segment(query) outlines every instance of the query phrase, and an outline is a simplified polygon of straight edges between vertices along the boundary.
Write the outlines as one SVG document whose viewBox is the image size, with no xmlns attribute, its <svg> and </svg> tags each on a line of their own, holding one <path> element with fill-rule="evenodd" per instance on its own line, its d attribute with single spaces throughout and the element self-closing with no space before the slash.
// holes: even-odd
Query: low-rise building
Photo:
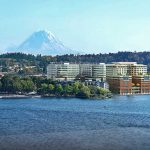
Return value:
<svg viewBox="0 0 150 150">
<path fill-rule="evenodd" d="M 132 83 L 135 85 L 132 87 L 138 87 L 138 92 L 137 90 L 136 94 L 150 94 L 150 76 L 146 75 L 145 76 L 141 75 L 137 76 L 133 76 L 132 79 Z"/>
<path fill-rule="evenodd" d="M 108 78 L 107 79 L 108 84 L 109 82 L 109 87 L 110 91 L 112 91 L 114 93 L 122 95 L 127 95 L 132 94 L 132 77 L 130 76 L 113 76 Z"/>
<path fill-rule="evenodd" d="M 110 90 L 109 89 L 109 84 L 105 81 L 98 81 L 86 80 L 85 83 L 87 85 L 92 85 L 97 86 L 102 88 Z"/>
</svg>

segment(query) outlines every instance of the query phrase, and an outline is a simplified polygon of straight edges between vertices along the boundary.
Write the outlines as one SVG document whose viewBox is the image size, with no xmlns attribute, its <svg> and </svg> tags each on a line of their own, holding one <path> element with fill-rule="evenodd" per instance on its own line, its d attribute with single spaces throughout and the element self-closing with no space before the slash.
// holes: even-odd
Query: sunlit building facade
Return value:
<svg viewBox="0 0 150 150">
<path fill-rule="evenodd" d="M 150 94 L 150 76 L 147 75 L 147 66 L 142 64 L 138 64 L 135 62 L 114 62 L 116 63 L 108 64 L 106 66 L 106 77 L 109 84 L 110 90 L 115 93 L 117 93 L 121 95 L 140 94 Z"/>
<path fill-rule="evenodd" d="M 78 64 L 74 64 L 65 63 L 61 64 L 49 64 L 47 68 L 47 77 L 53 80 L 73 80 L 75 79 L 78 74 L 79 76 L 79 66 Z"/>
<path fill-rule="evenodd" d="M 105 81 L 106 79 L 106 65 L 104 63 L 96 64 L 76 64 L 65 63 L 61 64 L 49 64 L 47 68 L 47 77 L 54 80 L 74 80 L 78 78 L 84 78 L 86 80 L 94 80 Z"/>
</svg>

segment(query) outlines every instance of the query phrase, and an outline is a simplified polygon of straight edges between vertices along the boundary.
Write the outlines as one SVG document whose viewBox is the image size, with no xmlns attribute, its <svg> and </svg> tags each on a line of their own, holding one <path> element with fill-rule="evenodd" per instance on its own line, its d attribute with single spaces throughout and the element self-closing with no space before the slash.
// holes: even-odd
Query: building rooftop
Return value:
<svg viewBox="0 0 150 150">
<path fill-rule="evenodd" d="M 113 62 L 111 63 L 115 64 L 128 65 L 136 65 L 138 63 L 136 62 Z"/>
</svg>

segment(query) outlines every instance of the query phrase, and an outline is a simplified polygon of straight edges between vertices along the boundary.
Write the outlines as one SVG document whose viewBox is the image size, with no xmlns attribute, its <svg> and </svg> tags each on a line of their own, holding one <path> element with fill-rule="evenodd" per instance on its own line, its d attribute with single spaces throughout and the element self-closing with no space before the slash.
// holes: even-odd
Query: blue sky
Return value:
<svg viewBox="0 0 150 150">
<path fill-rule="evenodd" d="M 19 44 L 29 36 L 33 32 L 42 29 L 46 29 L 52 32 L 56 36 L 67 46 L 73 49 L 80 50 L 87 52 L 93 53 L 106 52 L 113 52 L 129 50 L 135 51 L 150 50 L 150 8 L 150 1 L 146 0 L 142 1 L 143 0 L 0 0 L 0 49 L 1 51 L 12 44 Z"/>
</svg>

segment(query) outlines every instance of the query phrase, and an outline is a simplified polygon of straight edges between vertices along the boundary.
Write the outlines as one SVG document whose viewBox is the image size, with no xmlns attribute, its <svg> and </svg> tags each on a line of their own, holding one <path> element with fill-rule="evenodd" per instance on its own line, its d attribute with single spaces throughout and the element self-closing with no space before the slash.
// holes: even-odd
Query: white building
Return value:
<svg viewBox="0 0 150 150">
<path fill-rule="evenodd" d="M 104 63 L 96 64 L 74 64 L 64 63 L 62 64 L 49 64 L 47 68 L 47 77 L 52 79 L 55 80 L 74 80 L 77 76 L 81 76 L 86 78 L 87 79 L 97 80 L 101 81 L 105 81 L 106 79 L 106 65 Z"/>
<path fill-rule="evenodd" d="M 71 80 L 75 79 L 78 74 L 79 76 L 79 66 L 78 64 L 74 64 L 64 63 L 62 64 L 49 64 L 47 68 L 47 77 L 52 79 L 55 80 Z"/>
<path fill-rule="evenodd" d="M 147 66 L 142 64 L 138 64 L 135 62 L 115 62 L 111 64 L 107 64 L 106 67 L 106 73 L 107 77 L 112 76 L 125 76 L 127 75 L 132 76 L 141 75 L 145 75 L 147 72 Z"/>
<path fill-rule="evenodd" d="M 105 81 L 106 79 L 106 64 L 105 63 L 102 63 L 98 64 L 93 64 L 92 67 L 92 75 L 93 79 L 98 80 Z"/>
</svg>

